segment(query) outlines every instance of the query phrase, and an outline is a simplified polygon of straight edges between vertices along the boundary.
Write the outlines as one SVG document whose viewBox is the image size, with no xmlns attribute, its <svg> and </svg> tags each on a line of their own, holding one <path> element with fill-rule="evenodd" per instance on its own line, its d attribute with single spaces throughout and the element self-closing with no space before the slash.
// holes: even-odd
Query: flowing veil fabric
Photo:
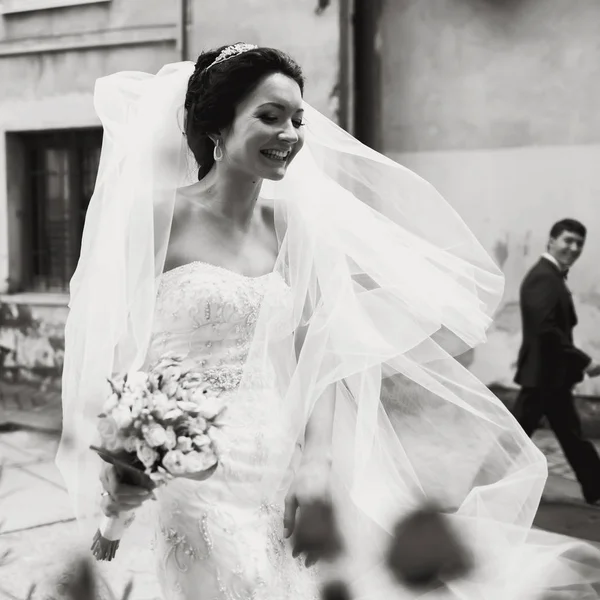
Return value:
<svg viewBox="0 0 600 600">
<path fill-rule="evenodd" d="M 306 104 L 306 143 L 281 182 L 264 182 L 261 197 L 273 204 L 280 249 L 275 268 L 292 290 L 289 311 L 272 310 L 276 302 L 263 302 L 238 394 L 245 394 L 255 370 L 275 372 L 281 402 L 272 417 L 289 432 L 289 447 L 266 472 L 261 483 L 244 491 L 258 501 L 285 493 L 293 451 L 314 405 L 327 386 L 335 386 L 337 402 L 334 432 L 335 499 L 353 559 L 356 588 L 367 598 L 415 598 L 415 594 L 394 586 L 380 565 L 396 520 L 428 499 L 439 502 L 476 557 L 476 568 L 469 578 L 444 585 L 427 598 L 543 598 L 551 590 L 571 598 L 598 598 L 593 586 L 600 581 L 600 555 L 587 546 L 531 529 L 547 474 L 545 459 L 496 397 L 453 357 L 483 342 L 503 290 L 503 276 L 460 218 L 429 184 L 410 171 L 365 146 Z M 155 295 L 163 268 L 177 191 L 195 184 L 197 169 L 183 135 L 183 102 L 193 63 L 167 64 L 156 76 L 126 71 L 98 80 L 94 100 L 105 131 L 98 180 L 86 220 L 81 257 L 72 281 L 63 378 L 64 429 L 58 462 L 82 524 L 97 512 L 99 462 L 87 448 L 95 437 L 95 423 L 110 374 L 139 368 L 144 364 L 152 326 Z M 299 356 L 294 349 L 294 337 L 300 329 L 305 337 Z"/>
</svg>

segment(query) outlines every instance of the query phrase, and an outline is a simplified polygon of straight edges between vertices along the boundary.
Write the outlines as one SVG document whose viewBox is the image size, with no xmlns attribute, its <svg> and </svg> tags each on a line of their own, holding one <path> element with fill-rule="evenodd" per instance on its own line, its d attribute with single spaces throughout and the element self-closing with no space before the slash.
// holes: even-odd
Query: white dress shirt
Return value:
<svg viewBox="0 0 600 600">
<path fill-rule="evenodd" d="M 545 251 L 542 255 L 542 257 L 550 262 L 556 266 L 559 270 L 563 276 L 565 280 L 565 285 L 567 285 L 566 281 L 566 277 L 568 272 L 568 269 L 564 269 L 556 259 L 556 258 L 549 253 Z"/>
</svg>

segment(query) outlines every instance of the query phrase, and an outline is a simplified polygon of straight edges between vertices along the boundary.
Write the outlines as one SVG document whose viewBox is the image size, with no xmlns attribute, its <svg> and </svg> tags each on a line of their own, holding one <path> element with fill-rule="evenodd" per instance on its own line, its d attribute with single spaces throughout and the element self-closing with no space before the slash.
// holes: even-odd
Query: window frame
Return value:
<svg viewBox="0 0 600 600">
<path fill-rule="evenodd" d="M 36 262 L 44 253 L 43 243 L 39 242 L 40 234 L 44 232 L 44 224 L 36 231 L 36 209 L 43 218 L 38 222 L 46 224 L 44 211 L 48 201 L 47 174 L 41 164 L 43 153 L 47 149 L 57 148 L 62 150 L 68 158 L 68 166 L 65 174 L 68 187 L 67 211 L 65 235 L 62 260 L 66 263 L 71 256 L 73 272 L 79 255 L 85 211 L 84 205 L 91 197 L 93 190 L 93 184 L 84 190 L 85 161 L 86 151 L 98 152 L 97 156 L 99 160 L 103 132 L 101 127 L 85 127 L 31 132 L 22 132 L 18 134 L 23 149 L 22 154 L 23 168 L 26 184 L 20 203 L 20 240 L 19 275 L 14 292 L 21 294 L 42 294 L 60 298 L 68 293 L 68 282 L 73 273 L 66 271 L 60 285 L 53 285 L 50 277 L 51 273 L 43 273 Z M 91 175 L 95 179 L 97 171 Z"/>
<path fill-rule="evenodd" d="M 113 0 L 0 0 L 0 15 L 17 14 L 36 11 L 84 5 L 107 3 Z"/>
</svg>

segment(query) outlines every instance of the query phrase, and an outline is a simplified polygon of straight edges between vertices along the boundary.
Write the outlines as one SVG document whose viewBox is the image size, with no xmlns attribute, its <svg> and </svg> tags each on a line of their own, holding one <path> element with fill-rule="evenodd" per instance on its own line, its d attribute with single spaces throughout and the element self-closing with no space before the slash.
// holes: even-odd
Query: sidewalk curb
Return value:
<svg viewBox="0 0 600 600">
<path fill-rule="evenodd" d="M 580 501 L 569 498 L 552 498 L 546 499 L 542 498 L 540 502 L 540 506 L 569 506 L 575 509 L 589 511 L 593 514 L 598 514 L 600 517 L 600 505 L 592 505 L 588 504 L 582 500 Z"/>
<path fill-rule="evenodd" d="M 57 525 L 61 525 L 77 521 L 75 517 L 68 517 L 70 518 L 59 519 L 42 523 L 37 524 L 25 527 L 18 528 L 11 530 L 0 530 L 0 537 L 5 536 L 9 536 L 25 532 L 53 526 Z"/>
<path fill-rule="evenodd" d="M 57 436 L 55 437 L 60 438 L 62 432 L 60 428 L 52 427 L 53 426 L 47 427 L 43 425 L 39 425 L 19 422 L 18 420 L 9 420 L 4 422 L 0 421 L 0 434 L 5 433 L 9 433 L 15 431 L 26 431 L 48 435 Z"/>
<path fill-rule="evenodd" d="M 62 429 L 62 408 L 58 406 L 44 406 L 36 408 L 30 408 L 26 410 L 17 409 L 6 409 L 0 405 L 0 433 L 10 431 L 18 430 L 18 429 L 55 435 L 60 436 Z"/>
</svg>

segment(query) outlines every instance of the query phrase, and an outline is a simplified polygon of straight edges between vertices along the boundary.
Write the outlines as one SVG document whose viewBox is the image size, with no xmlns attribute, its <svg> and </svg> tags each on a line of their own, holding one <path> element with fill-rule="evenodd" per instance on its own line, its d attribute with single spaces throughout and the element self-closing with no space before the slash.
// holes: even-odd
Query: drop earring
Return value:
<svg viewBox="0 0 600 600">
<path fill-rule="evenodd" d="M 223 151 L 220 147 L 218 139 L 215 145 L 213 153 L 213 157 L 216 162 L 220 162 L 223 158 Z"/>
</svg>

